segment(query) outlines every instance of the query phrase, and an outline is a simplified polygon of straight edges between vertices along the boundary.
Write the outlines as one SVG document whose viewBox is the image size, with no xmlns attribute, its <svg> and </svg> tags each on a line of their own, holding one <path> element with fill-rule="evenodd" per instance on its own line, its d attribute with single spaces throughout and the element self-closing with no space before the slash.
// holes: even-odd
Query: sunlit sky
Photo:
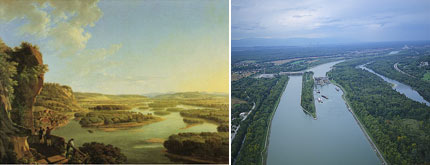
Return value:
<svg viewBox="0 0 430 165">
<path fill-rule="evenodd" d="M 134 0 L 72 1 L 59 1 L 43 0 L 36 3 L 26 3 L 29 1 L 0 1 L 0 37 L 8 46 L 17 46 L 24 40 L 39 46 L 44 58 L 44 62 L 49 65 L 49 71 L 45 76 L 45 82 L 54 82 L 71 86 L 74 91 L 113 94 L 138 94 L 195 91 L 228 93 L 229 54 L 228 15 L 229 9 L 227 0 L 186 0 L 182 1 L 172 0 Z"/>
<path fill-rule="evenodd" d="M 391 41 L 426 40 L 430 40 L 430 0 L 232 0 L 232 40 L 251 38 L 324 38 L 346 41 L 368 42 Z"/>
</svg>

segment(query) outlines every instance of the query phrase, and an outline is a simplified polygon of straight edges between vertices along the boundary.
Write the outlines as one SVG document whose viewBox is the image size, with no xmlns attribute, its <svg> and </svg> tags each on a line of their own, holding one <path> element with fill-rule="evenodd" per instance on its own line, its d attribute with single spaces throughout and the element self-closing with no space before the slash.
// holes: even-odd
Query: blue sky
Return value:
<svg viewBox="0 0 430 165">
<path fill-rule="evenodd" d="M 344 41 L 365 42 L 394 41 L 423 40 L 430 40 L 430 0 L 263 0 L 232 0 L 232 17 L 232 39 L 235 40 L 249 38 L 326 38 Z"/>
<path fill-rule="evenodd" d="M 209 0 L 187 0 L 183 1 L 171 0 L 125 0 L 81 1 L 77 0 L 65 1 L 45 0 L 32 3 L 28 1 L 0 1 L 0 37 L 8 46 L 17 46 L 24 40 L 38 45 L 44 56 L 44 62 L 49 65 L 49 71 L 45 76 L 47 82 L 55 82 L 71 86 L 75 91 L 104 93 L 111 94 L 134 94 L 197 91 L 206 92 L 228 92 L 228 50 L 228 0 L 213 1 Z"/>
</svg>

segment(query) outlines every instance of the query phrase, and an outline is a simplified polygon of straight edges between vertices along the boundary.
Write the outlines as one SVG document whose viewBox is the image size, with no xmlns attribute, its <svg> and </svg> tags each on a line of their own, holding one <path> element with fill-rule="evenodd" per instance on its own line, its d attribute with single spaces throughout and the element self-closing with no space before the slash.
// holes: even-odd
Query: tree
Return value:
<svg viewBox="0 0 430 165">
<path fill-rule="evenodd" d="M 116 164 L 125 163 L 127 160 L 126 155 L 122 154 L 120 149 L 111 145 L 106 145 L 102 143 L 94 142 L 90 142 L 92 143 L 84 143 L 82 147 L 79 147 L 79 150 L 89 155 L 89 162 L 87 163 L 107 164 Z"/>
</svg>

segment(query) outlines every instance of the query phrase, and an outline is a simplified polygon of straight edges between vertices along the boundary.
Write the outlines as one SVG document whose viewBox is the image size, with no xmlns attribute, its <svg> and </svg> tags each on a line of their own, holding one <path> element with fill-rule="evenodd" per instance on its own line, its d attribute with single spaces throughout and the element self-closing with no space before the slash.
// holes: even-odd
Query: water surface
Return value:
<svg viewBox="0 0 430 165">
<path fill-rule="evenodd" d="M 316 101 L 323 94 L 330 99 L 323 99 L 323 103 L 319 103 L 315 101 L 316 108 L 317 120 L 314 120 L 311 116 L 304 113 L 300 105 L 302 82 L 302 76 L 290 76 L 290 79 L 280 101 L 272 122 L 271 131 L 269 139 L 267 164 L 271 165 L 284 164 L 299 164 L 303 165 L 310 164 L 327 164 L 334 165 L 355 164 L 359 165 L 366 164 L 381 164 L 381 162 L 352 115 L 348 110 L 342 97 L 342 91 L 336 91 L 335 86 L 331 84 L 320 87 L 316 87 L 320 90 L 321 94 L 313 93 Z M 326 63 L 310 69 L 316 77 L 324 76 L 336 62 Z"/>
<path fill-rule="evenodd" d="M 430 106 L 430 103 L 423 98 L 420 94 L 409 86 L 392 79 L 390 79 L 382 75 L 381 75 L 366 67 L 364 66 L 367 64 L 365 64 L 357 66 L 360 68 L 368 71 L 380 77 L 385 81 L 391 84 L 395 84 L 392 87 L 393 89 L 409 98 L 413 100 L 421 103 L 425 103 L 428 106 Z"/>
<path fill-rule="evenodd" d="M 187 124 L 183 122 L 182 118 L 178 112 L 172 112 L 171 114 L 164 116 L 160 116 L 166 120 L 135 128 L 111 132 L 107 132 L 96 129 L 86 128 L 81 127 L 78 121 L 73 120 L 66 126 L 53 130 L 53 134 L 64 137 L 67 140 L 71 138 L 75 138 L 75 145 L 80 146 L 86 142 L 91 142 L 95 141 L 113 145 L 120 148 L 122 152 L 128 157 L 128 163 L 175 163 L 165 156 L 163 152 L 165 149 L 162 143 L 156 143 L 146 142 L 146 140 L 156 138 L 167 139 L 170 135 L 182 132 L 217 132 L 217 125 L 214 123 L 205 122 L 205 123 L 188 128 L 186 128 Z M 146 110 L 140 110 L 135 108 L 131 111 L 140 112 L 146 114 L 152 111 Z M 93 130 L 95 133 L 89 133 L 88 130 Z"/>
</svg>

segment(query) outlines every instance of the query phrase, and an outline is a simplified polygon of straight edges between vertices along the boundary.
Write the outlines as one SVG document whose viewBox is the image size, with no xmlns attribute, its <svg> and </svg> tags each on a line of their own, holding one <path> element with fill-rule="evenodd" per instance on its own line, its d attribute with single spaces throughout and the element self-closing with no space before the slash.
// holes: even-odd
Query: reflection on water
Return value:
<svg viewBox="0 0 430 165">
<path fill-rule="evenodd" d="M 290 79 L 284 92 L 273 119 L 270 133 L 267 160 L 267 164 L 361 164 L 382 164 L 373 150 L 369 142 L 351 114 L 348 110 L 342 97 L 342 91 L 336 91 L 335 86 L 331 84 L 326 85 L 318 88 L 321 94 L 314 92 L 316 108 L 317 120 L 314 120 L 311 116 L 304 113 L 300 105 L 302 82 L 302 76 L 290 76 Z M 332 62 L 309 69 L 314 72 L 315 77 L 325 76 L 332 66 L 339 62 Z M 318 103 L 316 98 L 322 95 L 326 96 L 330 99 L 323 99 L 323 103 Z"/>
<path fill-rule="evenodd" d="M 364 66 L 367 64 L 365 64 L 357 66 L 360 68 L 368 71 L 380 77 L 385 81 L 389 83 L 394 84 L 393 89 L 404 95 L 409 98 L 413 100 L 421 103 L 425 103 L 428 106 L 430 106 L 430 103 L 423 98 L 420 94 L 409 86 L 405 84 L 399 82 L 395 80 L 390 79 L 382 75 L 381 75 L 366 67 Z"/>
<path fill-rule="evenodd" d="M 172 112 L 171 114 L 164 116 L 160 116 L 165 119 L 165 120 L 140 127 L 110 132 L 106 132 L 93 128 L 82 128 L 79 123 L 79 121 L 71 120 L 69 124 L 53 131 L 54 135 L 62 136 L 67 140 L 71 138 L 75 138 L 75 144 L 79 146 L 86 142 L 90 142 L 95 141 L 113 145 L 120 148 L 122 152 L 126 155 L 129 163 L 174 163 L 164 155 L 163 151 L 165 150 L 162 143 L 157 141 L 151 142 L 146 141 L 149 139 L 167 139 L 170 135 L 182 132 L 217 132 L 217 124 L 207 122 L 185 129 L 180 129 L 187 126 L 187 124 L 183 122 L 183 118 L 179 114 L 179 112 Z M 152 112 L 148 110 L 140 110 L 135 108 L 132 111 L 142 112 L 144 114 Z M 88 130 L 93 130 L 95 133 L 89 133 Z"/>
</svg>

